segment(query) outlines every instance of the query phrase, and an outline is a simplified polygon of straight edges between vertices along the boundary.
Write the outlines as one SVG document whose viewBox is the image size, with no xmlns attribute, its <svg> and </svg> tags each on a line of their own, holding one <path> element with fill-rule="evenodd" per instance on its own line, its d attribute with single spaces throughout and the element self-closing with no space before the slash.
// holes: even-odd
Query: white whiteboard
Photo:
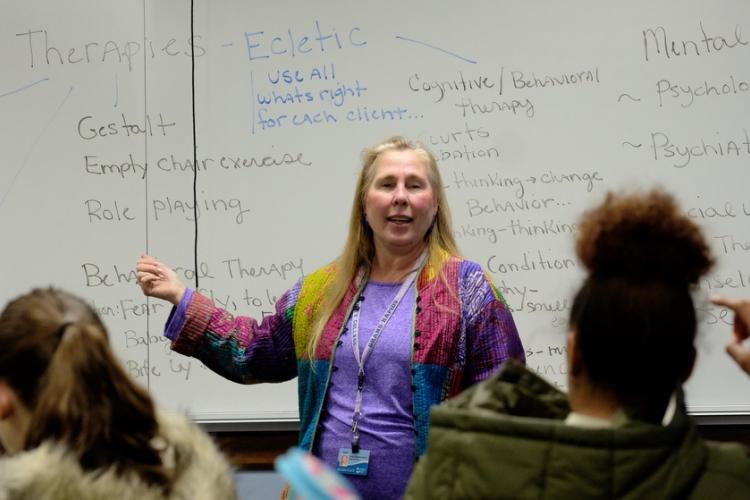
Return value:
<svg viewBox="0 0 750 500">
<path fill-rule="evenodd" d="M 570 299 L 582 277 L 573 256 L 571 230 L 582 210 L 599 201 L 608 188 L 666 186 L 707 231 L 720 264 L 703 286 L 699 363 L 687 390 L 690 409 L 697 414 L 750 414 L 750 383 L 723 353 L 732 317 L 705 302 L 706 291 L 747 296 L 750 279 L 750 197 L 750 4 L 744 0 L 600 1 L 472 1 L 447 3 L 423 1 L 236 1 L 195 2 L 200 287 L 234 312 L 261 316 L 301 276 L 333 259 L 342 246 L 361 149 L 397 133 L 423 141 L 437 154 L 446 183 L 459 244 L 467 257 L 484 265 L 511 305 L 532 368 L 559 385 L 565 385 L 565 327 Z M 113 345 L 130 371 L 168 408 L 188 410 L 200 421 L 294 421 L 297 417 L 296 384 L 243 387 L 219 378 L 195 360 L 170 353 L 160 333 L 169 308 L 141 297 L 131 270 L 139 254 L 147 249 L 191 280 L 193 262 L 190 7 L 186 1 L 0 0 L 0 134 L 4 159 L 0 172 L 0 233 L 3 237 L 0 296 L 3 302 L 33 286 L 59 285 L 92 300 L 110 328 Z"/>
</svg>

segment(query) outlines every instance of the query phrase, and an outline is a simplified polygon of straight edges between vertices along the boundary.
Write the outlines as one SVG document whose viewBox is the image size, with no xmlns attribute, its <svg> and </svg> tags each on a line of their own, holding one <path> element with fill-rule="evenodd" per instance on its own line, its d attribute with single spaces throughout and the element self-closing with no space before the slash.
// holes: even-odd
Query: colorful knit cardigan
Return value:
<svg viewBox="0 0 750 500">
<path fill-rule="evenodd" d="M 197 358 L 220 375 L 239 383 L 279 382 L 298 377 L 300 425 L 299 447 L 312 450 L 331 375 L 336 342 L 365 283 L 353 283 L 325 327 L 312 360 L 305 354 L 308 339 L 326 289 L 333 281 L 335 266 L 329 265 L 305 277 L 276 302 L 276 314 L 265 317 L 260 324 L 250 317 L 234 317 L 199 293 L 192 293 L 184 315 L 173 315 L 167 323 L 167 330 L 174 350 Z M 411 332 L 411 365 L 416 457 L 422 454 L 425 447 L 430 407 L 456 394 L 468 386 L 486 378 L 505 360 L 511 357 L 524 362 L 524 351 L 511 314 L 498 291 L 493 287 L 478 264 L 446 255 L 443 267 L 444 280 L 428 265 L 420 271 L 416 284 L 413 327 Z"/>
</svg>

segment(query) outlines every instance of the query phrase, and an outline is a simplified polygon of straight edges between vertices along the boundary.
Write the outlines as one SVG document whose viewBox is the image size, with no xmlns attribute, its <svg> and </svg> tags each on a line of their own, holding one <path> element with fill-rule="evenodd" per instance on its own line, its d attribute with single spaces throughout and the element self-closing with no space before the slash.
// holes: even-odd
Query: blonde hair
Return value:
<svg viewBox="0 0 750 500">
<path fill-rule="evenodd" d="M 154 405 L 148 394 L 129 377 L 114 356 L 108 342 L 105 327 L 93 309 L 81 299 L 67 292 L 50 288 L 34 290 L 11 301 L 0 315 L 0 378 L 5 379 L 32 413 L 29 429 L 23 448 L 29 451 L 48 439 L 61 443 L 76 457 L 84 471 L 112 467 L 119 473 L 135 473 L 145 482 L 169 492 L 173 483 L 173 475 L 165 468 L 159 451 L 151 442 L 159 434 Z"/>
<path fill-rule="evenodd" d="M 388 151 L 412 151 L 423 160 L 427 168 L 427 178 L 436 197 L 437 212 L 434 223 L 425 236 L 428 259 L 427 266 L 436 271 L 443 280 L 442 265 L 446 254 L 461 256 L 453 235 L 450 213 L 442 180 L 435 158 L 431 152 L 422 146 L 399 136 L 395 136 L 375 146 L 364 150 L 362 156 L 362 165 L 357 182 L 351 211 L 348 235 L 342 252 L 335 262 L 335 276 L 331 285 L 327 289 L 307 345 L 307 355 L 312 360 L 325 326 L 345 296 L 359 269 L 370 270 L 375 256 L 375 248 L 372 230 L 365 221 L 364 204 L 365 197 L 374 180 L 380 155 Z"/>
</svg>

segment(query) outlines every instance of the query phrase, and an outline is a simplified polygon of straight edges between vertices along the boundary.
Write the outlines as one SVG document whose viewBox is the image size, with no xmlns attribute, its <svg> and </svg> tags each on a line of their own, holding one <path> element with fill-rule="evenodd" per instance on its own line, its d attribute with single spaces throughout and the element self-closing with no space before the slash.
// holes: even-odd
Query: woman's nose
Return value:
<svg viewBox="0 0 750 500">
<path fill-rule="evenodd" d="M 405 203 L 407 199 L 407 191 L 404 185 L 399 184 L 395 188 L 393 192 L 393 204 Z"/>
</svg>

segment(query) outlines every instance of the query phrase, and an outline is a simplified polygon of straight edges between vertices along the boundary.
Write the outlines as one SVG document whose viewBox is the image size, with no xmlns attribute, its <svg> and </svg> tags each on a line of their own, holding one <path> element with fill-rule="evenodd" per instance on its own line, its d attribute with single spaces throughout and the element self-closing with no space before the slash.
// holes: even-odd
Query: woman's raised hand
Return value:
<svg viewBox="0 0 750 500">
<path fill-rule="evenodd" d="M 144 254 L 139 259 L 136 266 L 137 280 L 140 287 L 145 295 L 167 300 L 173 304 L 178 304 L 184 294 L 186 287 L 180 280 L 172 269 L 158 261 L 149 255 Z"/>
</svg>

